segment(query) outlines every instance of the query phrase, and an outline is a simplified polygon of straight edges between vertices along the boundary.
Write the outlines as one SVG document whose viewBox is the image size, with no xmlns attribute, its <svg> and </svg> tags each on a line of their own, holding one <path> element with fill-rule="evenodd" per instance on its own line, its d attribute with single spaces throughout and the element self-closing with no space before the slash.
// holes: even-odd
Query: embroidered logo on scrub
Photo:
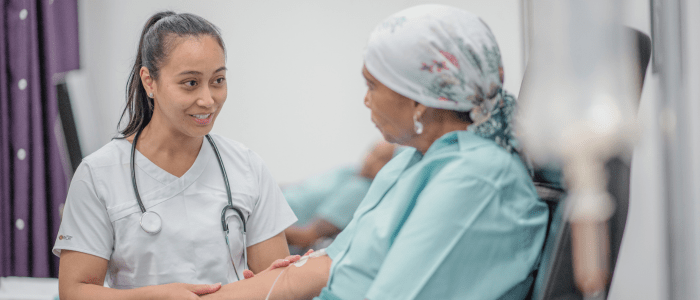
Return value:
<svg viewBox="0 0 700 300">
<path fill-rule="evenodd" d="M 64 240 L 68 241 L 72 239 L 72 236 L 68 235 L 60 235 L 59 238 L 59 240 Z"/>
</svg>

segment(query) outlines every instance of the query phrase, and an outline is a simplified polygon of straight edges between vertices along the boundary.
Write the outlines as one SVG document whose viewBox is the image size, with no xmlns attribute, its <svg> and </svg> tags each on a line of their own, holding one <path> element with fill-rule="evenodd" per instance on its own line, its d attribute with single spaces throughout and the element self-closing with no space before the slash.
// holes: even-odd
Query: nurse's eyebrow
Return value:
<svg viewBox="0 0 700 300">
<path fill-rule="evenodd" d="M 202 73 L 198 71 L 184 71 L 180 73 L 179 72 L 178 76 L 183 75 L 202 75 Z"/>
<path fill-rule="evenodd" d="M 190 70 L 192 71 L 184 71 L 178 74 L 178 76 L 183 75 L 202 75 L 202 73 L 198 71 Z M 228 69 L 224 66 L 216 70 L 214 73 L 216 73 L 227 70 Z"/>
</svg>

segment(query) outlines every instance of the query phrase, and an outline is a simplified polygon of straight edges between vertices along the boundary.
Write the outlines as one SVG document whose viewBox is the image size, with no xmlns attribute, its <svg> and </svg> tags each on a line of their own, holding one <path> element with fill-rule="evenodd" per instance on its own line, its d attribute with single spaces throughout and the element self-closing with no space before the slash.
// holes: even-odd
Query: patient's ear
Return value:
<svg viewBox="0 0 700 300">
<path fill-rule="evenodd" d="M 500 67 L 499 68 L 499 76 L 501 83 L 504 83 L 504 71 L 502 66 Z"/>
</svg>

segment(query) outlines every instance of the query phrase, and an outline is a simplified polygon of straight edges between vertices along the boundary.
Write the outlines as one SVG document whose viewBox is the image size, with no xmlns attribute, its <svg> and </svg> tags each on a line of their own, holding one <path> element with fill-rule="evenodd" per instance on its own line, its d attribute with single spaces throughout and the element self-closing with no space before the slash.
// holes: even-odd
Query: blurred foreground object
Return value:
<svg viewBox="0 0 700 300">
<path fill-rule="evenodd" d="M 665 263 L 668 267 L 668 299 L 700 299 L 700 239 L 700 181 L 700 122 L 698 116 L 700 112 L 700 27 L 700 21 L 697 16 L 700 12 L 700 1 L 686 0 L 654 0 L 652 9 L 653 16 L 659 16 L 654 21 L 654 54 L 659 65 L 661 89 L 659 100 L 654 107 L 659 113 L 659 123 L 664 139 L 664 167 L 666 215 L 667 221 L 667 259 Z"/>
<path fill-rule="evenodd" d="M 538 1 L 533 8 L 535 15 L 545 17 L 533 18 L 534 35 L 528 68 L 531 74 L 525 93 L 521 93 L 520 129 L 526 150 L 537 165 L 555 164 L 562 167 L 568 187 L 568 196 L 563 213 L 571 223 L 573 273 L 577 286 L 585 298 L 604 298 L 610 279 L 610 253 L 608 220 L 615 211 L 614 203 L 607 189 L 606 161 L 613 157 L 630 151 L 636 132 L 635 105 L 640 78 L 629 73 L 638 65 L 636 55 L 629 55 L 632 40 L 623 33 L 624 27 L 617 23 L 621 8 L 620 1 L 593 1 L 569 0 L 565 1 Z"/>
</svg>

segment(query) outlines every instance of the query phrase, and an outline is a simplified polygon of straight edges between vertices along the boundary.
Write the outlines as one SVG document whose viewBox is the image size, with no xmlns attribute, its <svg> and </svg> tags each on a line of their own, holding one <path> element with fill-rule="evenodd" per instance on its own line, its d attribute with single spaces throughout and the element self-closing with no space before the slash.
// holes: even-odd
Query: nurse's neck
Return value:
<svg viewBox="0 0 700 300">
<path fill-rule="evenodd" d="M 141 133 L 137 142 L 136 149 L 143 155 L 160 168 L 177 177 L 180 177 L 186 173 L 194 163 L 202 146 L 204 137 L 196 137 L 188 136 L 166 124 L 156 113 L 153 118 Z M 133 136 L 126 139 L 133 143 Z"/>
</svg>

